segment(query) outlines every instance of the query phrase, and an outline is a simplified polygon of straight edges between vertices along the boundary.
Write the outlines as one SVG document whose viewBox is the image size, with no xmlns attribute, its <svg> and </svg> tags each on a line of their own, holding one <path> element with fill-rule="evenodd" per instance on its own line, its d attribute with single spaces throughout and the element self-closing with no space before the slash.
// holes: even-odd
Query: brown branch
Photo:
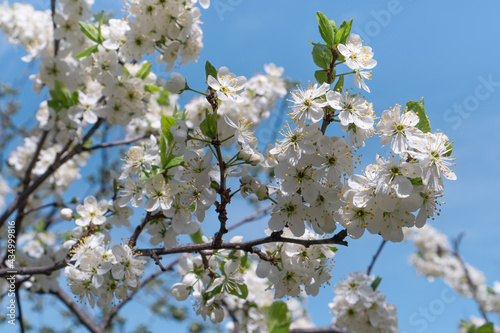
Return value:
<svg viewBox="0 0 500 333">
<path fill-rule="evenodd" d="M 83 145 L 97 130 L 105 121 L 101 117 L 87 133 L 82 140 L 82 142 L 76 146 L 62 158 L 60 158 L 65 150 L 64 148 L 57 156 L 55 160 L 42 175 L 37 178 L 29 187 L 19 194 L 16 197 L 0 218 L 0 227 L 2 226 L 12 213 L 27 202 L 29 196 L 48 178 L 62 165 L 78 154 L 84 151 Z M 70 142 L 66 145 L 69 149 Z"/>
<path fill-rule="evenodd" d="M 147 138 L 151 135 L 150 133 L 146 133 L 146 134 L 129 139 L 103 143 L 98 145 L 93 146 L 88 148 L 84 148 L 83 151 L 90 151 L 100 149 L 108 148 L 121 145 L 126 145 Z"/>
<path fill-rule="evenodd" d="M 370 275 L 372 269 L 375 263 L 383 248 L 387 241 L 383 240 L 373 258 L 367 270 L 367 275 Z"/>
<path fill-rule="evenodd" d="M 264 260 L 271 261 L 274 259 L 264 254 L 261 249 L 260 249 L 255 246 L 270 243 L 292 243 L 302 245 L 306 247 L 323 244 L 335 244 L 347 246 L 349 244 L 344 240 L 347 235 L 347 231 L 344 229 L 337 234 L 330 238 L 319 239 L 315 240 L 310 240 L 281 237 L 282 232 L 273 232 L 270 236 L 246 242 L 232 243 L 223 243 L 219 246 L 215 245 L 214 243 L 190 244 L 168 248 L 146 249 L 139 249 L 135 251 L 138 255 L 145 256 L 152 256 L 154 252 L 159 255 L 178 253 L 188 253 L 199 252 L 205 250 L 215 250 L 219 249 L 234 250 L 241 250 L 259 255 Z"/>
<path fill-rule="evenodd" d="M 60 289 L 56 291 L 52 290 L 48 292 L 52 294 L 59 298 L 71 311 L 73 313 L 77 316 L 79 320 L 90 332 L 95 333 L 100 333 L 105 332 L 90 318 L 84 312 L 70 296 Z"/>
<path fill-rule="evenodd" d="M 163 213 L 159 212 L 153 215 L 149 212 L 145 215 L 147 216 L 142 220 L 141 224 L 137 226 L 133 233 L 128 242 L 129 246 L 132 248 L 136 246 L 137 240 L 140 235 L 146 226 L 149 222 L 158 218 L 164 217 Z"/>
<path fill-rule="evenodd" d="M 53 35 L 55 32 L 56 28 L 56 24 L 54 18 L 54 17 L 56 13 L 56 0 L 51 0 L 51 14 L 53 26 Z M 56 40 L 54 36 L 54 57 L 57 57 L 59 46 L 59 40 Z"/>
<path fill-rule="evenodd" d="M 459 261 L 464 271 L 467 283 L 472 293 L 473 297 L 477 304 L 480 312 L 484 320 L 488 323 L 490 322 L 488 319 L 486 312 L 478 296 L 477 287 L 472 280 L 469 272 L 463 259 L 459 253 L 459 248 L 460 242 L 464 235 L 462 232 L 457 238 L 454 242 L 454 249 L 453 254 Z"/>
</svg>

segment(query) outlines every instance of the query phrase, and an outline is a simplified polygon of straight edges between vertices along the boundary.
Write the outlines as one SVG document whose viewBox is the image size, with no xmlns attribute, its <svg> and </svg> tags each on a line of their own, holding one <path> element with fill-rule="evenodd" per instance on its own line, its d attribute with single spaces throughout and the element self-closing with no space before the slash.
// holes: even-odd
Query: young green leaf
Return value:
<svg viewBox="0 0 500 333">
<path fill-rule="evenodd" d="M 292 315 L 290 311 L 288 311 L 287 305 L 283 301 L 273 302 L 269 310 L 266 325 L 267 323 L 268 333 L 288 333 L 291 322 Z"/>
<path fill-rule="evenodd" d="M 420 101 L 420 102 L 413 101 L 409 101 L 406 105 L 408 111 L 413 111 L 417 114 L 419 118 L 419 122 L 415 127 L 421 130 L 422 132 L 427 133 L 431 131 L 431 125 L 429 120 L 426 114 L 424 104 L 424 98 L 422 97 Z"/>
<path fill-rule="evenodd" d="M 319 71 L 315 71 L 315 77 L 317 81 L 320 85 L 326 82 L 327 82 L 327 73 L 323 70 L 317 70 Z"/>
<path fill-rule="evenodd" d="M 74 57 L 77 59 L 84 58 L 88 56 L 93 53 L 97 52 L 98 50 L 98 45 L 96 44 L 83 51 Z"/>
<path fill-rule="evenodd" d="M 381 277 L 377 276 L 375 280 L 372 282 L 371 286 L 374 292 L 376 290 L 380 283 L 382 279 Z"/>
<path fill-rule="evenodd" d="M 203 236 L 203 232 L 201 228 L 195 233 L 189 235 L 195 244 L 199 244 L 203 243 L 202 236 Z"/>
<path fill-rule="evenodd" d="M 163 132 L 161 132 L 160 135 L 159 145 L 160 149 L 160 154 L 162 166 L 167 164 L 167 140 Z"/>
<path fill-rule="evenodd" d="M 79 24 L 81 30 L 88 38 L 97 43 L 101 43 L 99 37 L 99 32 L 98 28 L 94 25 L 90 23 L 82 21 L 80 21 Z"/>
<path fill-rule="evenodd" d="M 487 323 L 479 327 L 474 331 L 477 333 L 494 333 L 494 328 L 493 323 Z"/>
<path fill-rule="evenodd" d="M 151 62 L 148 61 L 143 64 L 143 65 L 136 75 L 137 78 L 141 78 L 143 80 L 147 78 L 151 71 L 151 66 L 152 66 Z"/>
<path fill-rule="evenodd" d="M 321 12 L 318 11 L 316 15 L 317 17 L 319 30 L 322 37 L 325 42 L 331 47 L 335 46 L 334 34 L 334 30 L 332 25 L 326 16 L 326 15 Z"/>
<path fill-rule="evenodd" d="M 338 91 L 338 92 L 342 93 L 342 91 L 344 84 L 344 75 L 340 76 L 334 88 L 334 91 Z"/>
<path fill-rule="evenodd" d="M 217 71 L 215 67 L 208 61 L 206 61 L 205 68 L 206 75 L 206 79 L 208 79 L 209 74 L 215 78 L 217 78 Z"/>
<path fill-rule="evenodd" d="M 317 46 L 317 45 L 313 47 L 312 54 L 314 62 L 318 67 L 325 69 L 329 69 L 331 63 L 333 59 L 330 49 L 325 46 Z"/>
<path fill-rule="evenodd" d="M 161 121 L 161 126 L 162 132 L 167 140 L 168 144 L 169 143 L 173 141 L 173 136 L 171 133 L 170 129 L 174 124 L 175 126 L 176 122 L 175 118 L 168 116 L 162 116 Z"/>
<path fill-rule="evenodd" d="M 145 87 L 145 91 L 152 93 L 162 92 L 161 88 L 155 85 L 147 84 L 145 84 L 144 89 Z"/>
</svg>

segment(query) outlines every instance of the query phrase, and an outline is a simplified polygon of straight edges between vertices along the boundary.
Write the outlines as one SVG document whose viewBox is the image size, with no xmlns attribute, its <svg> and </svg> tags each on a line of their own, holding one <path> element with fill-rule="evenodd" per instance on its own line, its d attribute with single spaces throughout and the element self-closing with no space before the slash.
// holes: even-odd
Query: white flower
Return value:
<svg viewBox="0 0 500 333">
<path fill-rule="evenodd" d="M 415 127 L 419 121 L 419 117 L 412 111 L 405 112 L 401 115 L 400 105 L 396 105 L 394 109 L 386 110 L 382 113 L 381 119 L 377 125 L 377 131 L 379 131 L 381 135 L 381 145 L 387 145 L 392 138 L 391 149 L 397 154 L 401 154 L 406 152 L 408 148 L 408 142 L 414 140 L 414 138 L 423 136 L 423 133 L 419 129 Z"/>
<path fill-rule="evenodd" d="M 187 88 L 186 79 L 181 74 L 174 72 L 170 72 L 171 79 L 166 81 L 165 84 L 165 88 L 172 93 L 176 94 L 180 94 L 181 93 Z"/>
<path fill-rule="evenodd" d="M 418 159 L 419 163 L 422 168 L 422 180 L 425 185 L 428 185 L 430 190 L 435 191 L 442 191 L 444 188 L 441 172 L 448 180 L 456 180 L 457 178 L 454 172 L 449 168 L 455 164 L 451 163 L 456 159 L 452 156 L 448 156 L 452 149 L 447 136 L 441 133 L 432 134 L 428 133 L 422 138 L 414 138 L 414 140 L 410 142 L 410 147 L 414 149 L 414 150 L 408 152 L 412 157 Z"/>
<path fill-rule="evenodd" d="M 237 76 L 229 71 L 228 67 L 221 67 L 218 71 L 217 75 L 217 79 L 210 75 L 208 76 L 207 81 L 208 85 L 217 92 L 217 97 L 222 100 L 231 100 L 235 102 L 242 102 L 244 98 L 240 95 L 243 93 L 247 79 L 243 76 Z"/>
<path fill-rule="evenodd" d="M 326 101 L 320 99 L 320 97 L 324 95 L 329 90 L 330 86 L 328 83 L 323 83 L 318 89 L 317 83 L 311 84 L 311 82 L 305 90 L 301 87 L 291 92 L 293 104 L 291 112 L 287 115 L 292 117 L 292 119 L 303 127 L 308 119 L 313 123 L 319 122 L 323 118 L 324 114 L 323 107 L 327 105 Z"/>
<path fill-rule="evenodd" d="M 345 57 L 346 65 L 353 70 L 361 69 L 370 69 L 376 66 L 377 62 L 373 59 L 372 60 L 373 54 L 371 47 L 361 45 L 363 41 L 362 41 L 359 35 L 354 34 L 350 34 L 347 39 L 346 44 L 347 45 L 339 44 L 337 48 L 339 52 Z"/>
<path fill-rule="evenodd" d="M 352 123 L 357 127 L 363 129 L 372 129 L 374 122 L 372 113 L 369 103 L 355 95 L 351 95 L 350 93 L 342 94 L 338 92 L 329 91 L 326 96 L 329 105 L 333 108 L 340 111 L 338 116 L 342 126 L 347 126 Z"/>
<path fill-rule="evenodd" d="M 290 194 L 278 194 L 277 199 L 277 203 L 271 212 L 272 216 L 269 222 L 269 228 L 274 231 L 282 230 L 286 226 L 288 226 L 295 236 L 299 237 L 303 235 L 305 231 L 304 221 L 307 217 L 306 212 L 306 207 L 302 202 L 302 197 L 294 192 Z"/>
<path fill-rule="evenodd" d="M 76 211 L 81 216 L 74 221 L 79 226 L 87 226 L 91 223 L 95 225 L 99 225 L 103 224 L 106 219 L 104 215 L 108 209 L 108 204 L 106 200 L 101 200 L 98 204 L 95 196 L 89 196 L 84 199 L 84 204 L 76 206 Z"/>
<path fill-rule="evenodd" d="M 69 208 L 63 208 L 62 210 L 61 208 L 60 214 L 63 219 L 67 221 L 69 221 L 73 219 L 73 210 Z"/>
</svg>

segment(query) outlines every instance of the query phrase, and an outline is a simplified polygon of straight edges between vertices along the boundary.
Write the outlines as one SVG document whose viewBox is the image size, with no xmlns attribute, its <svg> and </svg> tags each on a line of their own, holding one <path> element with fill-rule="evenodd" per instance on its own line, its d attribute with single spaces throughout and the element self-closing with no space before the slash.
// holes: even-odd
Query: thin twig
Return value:
<svg viewBox="0 0 500 333">
<path fill-rule="evenodd" d="M 20 285 L 16 285 L 15 293 L 16 301 L 17 299 L 18 313 L 18 318 L 20 325 L 20 332 L 22 333 L 26 332 L 25 331 L 22 312 L 21 301 L 19 293 Z"/>
<path fill-rule="evenodd" d="M 63 149 L 57 156 L 55 160 L 47 169 L 44 173 L 35 180 L 33 182 L 28 188 L 16 196 L 14 200 L 9 206 L 4 213 L 0 218 L 0 228 L 5 223 L 12 213 L 27 202 L 30 195 L 47 179 L 62 165 L 68 161 L 76 155 L 84 151 L 83 146 L 85 143 L 105 121 L 104 119 L 99 119 L 83 138 L 81 143 L 76 146 L 68 153 L 62 158 L 57 158 L 62 155 L 61 153 L 66 150 Z M 67 146 L 68 148 L 70 143 L 68 143 Z"/>
<path fill-rule="evenodd" d="M 59 298 L 71 311 L 73 313 L 78 317 L 79 321 L 93 333 L 100 333 L 105 332 L 90 318 L 89 318 L 73 299 L 63 291 L 60 288 L 56 291 L 51 290 L 48 292 Z"/>
<path fill-rule="evenodd" d="M 244 219 L 228 227 L 227 228 L 228 232 L 246 223 L 254 220 L 265 214 L 273 208 L 273 204 L 272 203 L 256 211 Z"/>
<path fill-rule="evenodd" d="M 371 262 L 367 270 L 367 275 L 370 275 L 372 269 L 375 263 L 383 248 L 387 241 L 383 240 L 374 256 L 373 257 Z"/>
</svg>

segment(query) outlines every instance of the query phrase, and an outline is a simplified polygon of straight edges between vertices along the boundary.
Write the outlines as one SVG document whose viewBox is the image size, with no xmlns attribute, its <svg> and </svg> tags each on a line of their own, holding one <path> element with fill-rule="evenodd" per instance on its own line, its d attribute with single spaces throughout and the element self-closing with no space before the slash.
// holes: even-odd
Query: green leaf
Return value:
<svg viewBox="0 0 500 333">
<path fill-rule="evenodd" d="M 317 45 L 313 47 L 312 54 L 314 62 L 318 67 L 325 69 L 329 69 L 331 63 L 333 59 L 332 54 L 329 48 L 325 46 L 319 46 Z"/>
<path fill-rule="evenodd" d="M 340 38 L 339 42 L 343 44 L 345 44 L 349 35 L 350 35 L 351 27 L 352 29 L 352 24 L 353 20 L 352 19 L 348 22 L 347 22 L 344 28 L 343 34 Z"/>
<path fill-rule="evenodd" d="M 372 282 L 371 286 L 374 292 L 376 290 L 380 283 L 382 279 L 381 277 L 377 276 L 375 280 Z"/>
<path fill-rule="evenodd" d="M 143 80 L 147 78 L 151 71 L 151 66 L 152 66 L 151 62 L 148 61 L 143 64 L 143 65 L 136 75 L 135 77 L 140 78 Z"/>
<path fill-rule="evenodd" d="M 216 115 L 209 113 L 208 109 L 205 109 L 205 112 L 206 118 L 201 122 L 200 127 L 201 130 L 204 135 L 210 138 L 215 138 L 217 134 L 217 115 Z"/>
<path fill-rule="evenodd" d="M 55 81 L 54 91 L 52 89 L 49 93 L 52 98 L 52 100 L 48 102 L 48 105 L 56 111 L 60 111 L 62 109 L 66 109 L 76 104 L 72 97 L 72 95 L 66 85 L 60 81 L 56 80 Z"/>
<path fill-rule="evenodd" d="M 421 177 L 417 177 L 415 178 L 410 178 L 410 183 L 411 181 L 412 185 L 417 186 L 423 186 L 423 182 Z"/>
<path fill-rule="evenodd" d="M 327 73 L 323 70 L 317 70 L 319 71 L 315 71 L 315 77 L 317 81 L 320 85 L 326 82 L 327 82 L 327 77 L 328 77 Z"/>
<path fill-rule="evenodd" d="M 164 167 L 165 169 L 169 169 L 180 165 L 183 164 L 184 160 L 184 156 L 180 156 L 178 157 L 174 157 L 168 161 L 168 162 Z"/>
<path fill-rule="evenodd" d="M 161 126 L 162 132 L 165 136 L 167 140 L 168 144 L 169 143 L 173 141 L 173 136 L 171 133 L 170 129 L 173 125 L 177 124 L 175 118 L 168 116 L 163 115 L 161 119 Z"/>
<path fill-rule="evenodd" d="M 80 21 L 79 24 L 81 30 L 88 38 L 97 43 L 102 43 L 99 38 L 100 34 L 98 28 L 94 25 L 93 24 L 82 21 Z"/>
<path fill-rule="evenodd" d="M 238 291 L 237 288 L 235 288 L 229 291 L 229 294 L 236 296 L 245 300 L 248 295 L 248 287 L 244 284 L 238 284 L 239 289 L 240 287 L 241 295 Z"/>
<path fill-rule="evenodd" d="M 494 333 L 494 328 L 493 323 L 487 323 L 477 328 L 475 332 L 478 333 Z"/>
<path fill-rule="evenodd" d="M 208 79 L 209 74 L 210 75 L 217 79 L 217 71 L 215 67 L 208 61 L 206 61 L 205 68 L 206 75 L 206 79 Z"/>
<path fill-rule="evenodd" d="M 161 92 L 162 90 L 161 88 L 155 85 L 147 84 L 145 84 L 145 91 L 152 93 L 154 93 Z"/>
<path fill-rule="evenodd" d="M 86 149 L 90 149 L 92 146 L 93 142 L 92 138 L 90 138 L 85 141 L 85 143 L 81 146 Z"/>
<path fill-rule="evenodd" d="M 163 90 L 160 92 L 160 96 L 155 100 L 161 105 L 168 106 L 170 105 L 170 101 L 169 96 L 170 98 L 170 92 L 167 91 L 167 90 Z"/>
<path fill-rule="evenodd" d="M 447 150 L 447 151 L 443 156 L 447 157 L 451 156 L 453 149 L 452 145 L 450 143 L 446 143 L 445 146 Z"/>
<path fill-rule="evenodd" d="M 189 235 L 195 244 L 199 244 L 203 243 L 202 236 L 203 236 L 203 232 L 201 228 L 195 233 Z"/>
<path fill-rule="evenodd" d="M 487 290 L 489 294 L 494 295 L 496 294 L 495 290 L 490 287 L 487 287 Z"/>
<path fill-rule="evenodd" d="M 431 125 L 429 120 L 426 114 L 424 104 L 424 99 L 423 96 L 420 102 L 413 101 L 409 101 L 406 105 L 408 111 L 414 111 L 419 117 L 419 122 L 415 127 L 421 130 L 422 132 L 427 133 L 431 131 Z"/>
<path fill-rule="evenodd" d="M 160 154 L 162 166 L 167 164 L 167 139 L 162 131 L 160 134 L 159 147 L 160 145 Z"/>
<path fill-rule="evenodd" d="M 102 33 L 101 28 L 103 23 L 104 15 L 104 10 L 102 10 L 98 17 L 98 23 L 99 21 L 98 28 L 98 43 L 101 44 L 104 42 L 104 38 L 102 37 Z"/>
<path fill-rule="evenodd" d="M 63 242 L 65 242 L 69 240 L 73 237 L 73 231 L 71 230 L 65 232 L 62 238 Z"/>
<path fill-rule="evenodd" d="M 332 26 L 334 33 L 334 37 L 335 35 L 335 34 L 338 29 L 337 25 L 335 21 L 331 19 L 329 19 L 330 25 Z"/>
<path fill-rule="evenodd" d="M 344 84 L 344 75 L 340 76 L 334 88 L 334 91 L 338 91 L 338 92 L 342 93 L 343 88 Z"/>
<path fill-rule="evenodd" d="M 347 22 L 345 21 L 343 21 L 340 26 L 335 33 L 335 42 L 338 43 L 341 41 L 344 35 L 344 30 L 345 32 Z"/>
<path fill-rule="evenodd" d="M 334 34 L 334 30 L 332 25 L 326 15 L 319 11 L 318 11 L 316 15 L 318 21 L 318 25 L 320 33 L 324 41 L 332 48 L 335 44 Z"/>
<path fill-rule="evenodd" d="M 292 315 L 290 311 L 288 311 L 287 305 L 283 301 L 279 301 L 273 303 L 270 308 L 269 311 L 266 324 L 268 329 L 269 333 L 288 333 L 291 322 Z"/>
<path fill-rule="evenodd" d="M 96 44 L 83 51 L 74 57 L 77 59 L 84 58 L 88 56 L 93 53 L 97 52 L 98 48 L 98 45 Z"/>
</svg>

